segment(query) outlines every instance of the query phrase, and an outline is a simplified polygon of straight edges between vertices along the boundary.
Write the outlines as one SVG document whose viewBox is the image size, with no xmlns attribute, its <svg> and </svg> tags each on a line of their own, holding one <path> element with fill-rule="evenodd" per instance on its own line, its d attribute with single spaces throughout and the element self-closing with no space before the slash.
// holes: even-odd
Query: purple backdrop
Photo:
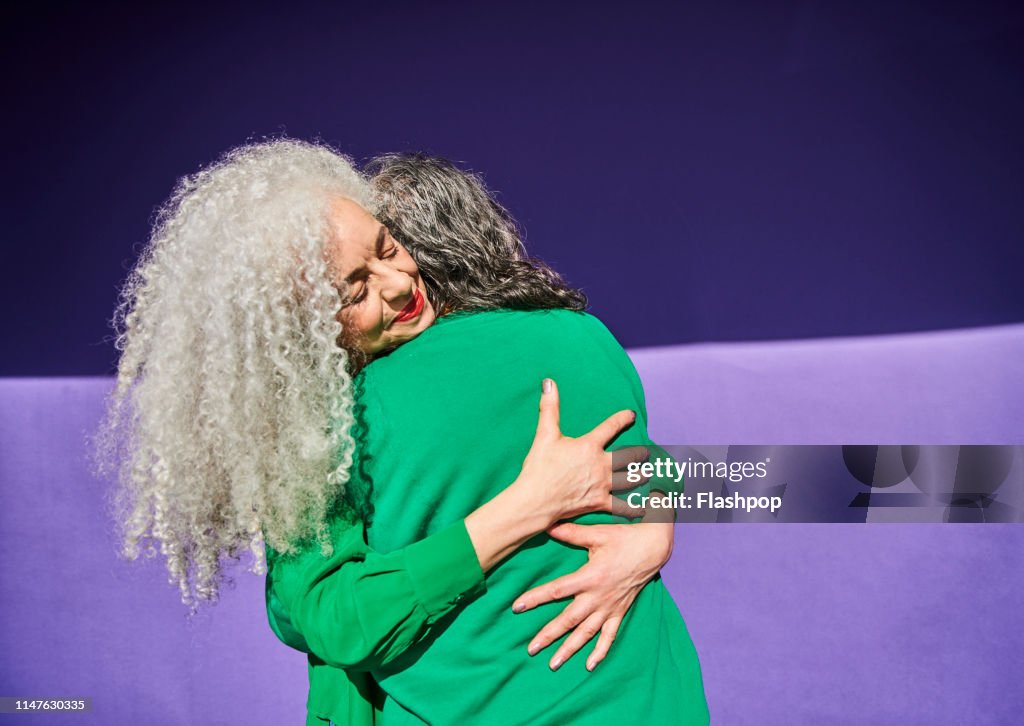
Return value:
<svg viewBox="0 0 1024 726">
<path fill-rule="evenodd" d="M 480 169 L 527 229 L 530 246 L 591 295 L 595 311 L 629 347 L 716 340 L 775 339 L 955 328 L 1023 321 L 1024 137 L 1024 6 L 1018 3 L 855 2 L 553 3 L 307 3 L 142 4 L 128 10 L 94 3 L 68 7 L 21 3 L 8 11 L 3 56 L 7 173 L 0 178 L 4 208 L 3 263 L 16 273 L 0 290 L 3 309 L 24 311 L 4 318 L 7 346 L 0 375 L 109 374 L 115 355 L 105 338 L 116 290 L 147 232 L 149 216 L 177 179 L 249 137 L 284 131 L 302 137 L 321 136 L 362 159 L 382 151 L 426 149 Z"/>
</svg>

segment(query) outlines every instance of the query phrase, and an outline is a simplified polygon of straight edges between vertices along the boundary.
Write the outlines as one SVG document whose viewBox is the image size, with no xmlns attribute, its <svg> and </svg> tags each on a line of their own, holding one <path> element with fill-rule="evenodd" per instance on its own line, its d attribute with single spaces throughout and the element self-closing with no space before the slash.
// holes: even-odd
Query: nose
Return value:
<svg viewBox="0 0 1024 726">
<path fill-rule="evenodd" d="M 385 263 L 381 263 L 380 267 L 376 272 L 380 281 L 382 298 L 390 304 L 397 301 L 402 302 L 412 294 L 415 286 L 412 277 L 406 273 Z"/>
</svg>

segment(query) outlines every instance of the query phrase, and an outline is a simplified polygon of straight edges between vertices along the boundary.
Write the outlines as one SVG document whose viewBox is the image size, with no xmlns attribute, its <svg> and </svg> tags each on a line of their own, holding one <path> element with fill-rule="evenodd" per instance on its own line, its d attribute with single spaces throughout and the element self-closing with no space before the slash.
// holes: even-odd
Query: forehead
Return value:
<svg viewBox="0 0 1024 726">
<path fill-rule="evenodd" d="M 364 263 L 367 257 L 375 253 L 377 236 L 381 225 L 370 213 L 357 203 L 341 196 L 330 201 L 328 214 L 331 237 L 328 246 L 328 253 L 332 264 L 341 279 Z"/>
<path fill-rule="evenodd" d="M 360 242 L 365 235 L 371 235 L 370 244 L 374 242 L 380 223 L 365 209 L 357 203 L 344 197 L 336 197 L 329 203 L 329 215 L 333 236 L 341 242 Z"/>
</svg>

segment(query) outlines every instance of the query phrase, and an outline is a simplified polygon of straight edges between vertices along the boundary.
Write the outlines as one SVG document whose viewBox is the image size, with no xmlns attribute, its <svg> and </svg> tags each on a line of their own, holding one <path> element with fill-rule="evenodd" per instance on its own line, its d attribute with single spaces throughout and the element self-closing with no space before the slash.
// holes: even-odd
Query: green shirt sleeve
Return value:
<svg viewBox="0 0 1024 726">
<path fill-rule="evenodd" d="M 336 521 L 333 532 L 334 553 L 325 557 L 317 547 L 295 555 L 282 555 L 267 547 L 266 601 L 269 624 L 279 639 L 292 647 L 312 654 L 330 666 L 353 670 L 371 670 L 384 665 L 429 634 L 432 626 L 466 597 L 484 589 L 484 576 L 463 519 L 415 543 L 386 555 L 374 551 L 366 544 L 361 521 Z"/>
</svg>

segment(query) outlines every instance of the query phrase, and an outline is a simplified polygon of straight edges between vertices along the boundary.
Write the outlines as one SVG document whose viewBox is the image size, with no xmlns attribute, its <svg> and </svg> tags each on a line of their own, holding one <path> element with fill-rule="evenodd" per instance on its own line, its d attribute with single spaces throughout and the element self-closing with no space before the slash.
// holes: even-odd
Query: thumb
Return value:
<svg viewBox="0 0 1024 726">
<path fill-rule="evenodd" d="M 546 377 L 542 383 L 542 395 L 540 400 L 536 439 L 547 438 L 556 438 L 560 436 L 560 404 L 558 388 L 554 381 Z"/>
<path fill-rule="evenodd" d="M 590 547 L 597 543 L 598 538 L 597 534 L 594 530 L 602 525 L 582 525 L 575 523 L 567 522 L 563 522 L 552 526 L 547 529 L 547 533 L 553 538 L 568 543 L 583 547 Z"/>
</svg>

